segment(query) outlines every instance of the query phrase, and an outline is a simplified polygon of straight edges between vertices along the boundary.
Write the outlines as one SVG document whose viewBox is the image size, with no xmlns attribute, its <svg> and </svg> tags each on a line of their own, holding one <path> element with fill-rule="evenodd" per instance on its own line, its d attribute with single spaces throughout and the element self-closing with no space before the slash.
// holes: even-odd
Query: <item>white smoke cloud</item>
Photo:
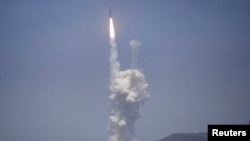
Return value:
<svg viewBox="0 0 250 141">
<path fill-rule="evenodd" d="M 134 128 L 136 120 L 140 117 L 139 110 L 139 106 L 145 102 L 150 96 L 147 91 L 148 85 L 142 72 L 136 69 L 130 69 L 122 71 L 120 69 L 120 64 L 118 60 L 117 61 L 118 55 L 116 44 L 114 39 L 111 39 L 110 43 L 111 47 L 111 52 L 110 50 L 111 55 L 109 59 L 111 68 L 110 85 L 111 94 L 109 98 L 110 100 L 110 115 L 109 120 L 110 118 L 109 126 L 108 128 L 110 133 L 108 141 L 139 141 L 139 139 L 135 137 L 135 133 Z M 132 40 L 129 42 L 132 50 L 140 46 L 142 44 L 136 40 Z"/>
<path fill-rule="evenodd" d="M 141 46 L 141 42 L 137 40 L 134 39 L 129 41 L 129 46 L 130 44 L 132 52 L 132 56 L 131 60 L 132 58 L 131 67 L 134 68 L 135 68 L 137 64 L 137 54 L 138 56 L 137 51 L 140 46 Z"/>
<path fill-rule="evenodd" d="M 130 103 L 139 103 L 149 98 L 149 94 L 147 92 L 148 85 L 145 80 L 144 76 L 139 70 L 135 69 L 130 69 L 123 71 L 119 71 L 116 76 L 111 87 L 111 91 L 114 92 L 110 95 L 110 99 L 113 100 L 120 99 L 126 100 L 123 102 Z"/>
<path fill-rule="evenodd" d="M 130 40 L 129 43 L 132 48 L 136 48 L 140 46 L 141 46 L 141 42 L 137 40 L 133 39 L 134 40 Z"/>
</svg>

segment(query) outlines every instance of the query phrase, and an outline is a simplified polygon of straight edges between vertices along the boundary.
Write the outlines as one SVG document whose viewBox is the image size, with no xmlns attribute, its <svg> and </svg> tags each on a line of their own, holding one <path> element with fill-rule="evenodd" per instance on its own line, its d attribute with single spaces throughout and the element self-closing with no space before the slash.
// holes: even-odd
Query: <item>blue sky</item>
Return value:
<svg viewBox="0 0 250 141">
<path fill-rule="evenodd" d="M 109 88 L 109 36 L 108 31 L 109 23 L 109 8 L 112 7 L 112 13 L 115 26 L 121 69 L 128 69 L 131 64 L 131 51 L 129 45 L 131 39 L 138 39 L 142 44 L 138 51 L 138 62 L 137 66 L 144 74 L 149 85 L 149 91 L 152 97 L 141 108 L 141 118 L 136 124 L 136 133 L 142 141 L 154 141 L 176 132 L 207 131 L 207 124 L 246 124 L 250 119 L 249 109 L 250 105 L 250 59 L 249 55 L 250 49 L 250 2 L 246 0 L 214 0 L 208 1 L 188 0 L 122 1 L 88 0 L 54 0 L 50 1 L 26 0 L 1 0 L 0 5 L 0 139 L 4 140 L 22 138 L 34 140 L 34 138 L 57 140 L 65 139 L 72 140 L 106 140 L 108 135 L 107 130 L 109 110 L 108 97 L 110 93 Z"/>
</svg>

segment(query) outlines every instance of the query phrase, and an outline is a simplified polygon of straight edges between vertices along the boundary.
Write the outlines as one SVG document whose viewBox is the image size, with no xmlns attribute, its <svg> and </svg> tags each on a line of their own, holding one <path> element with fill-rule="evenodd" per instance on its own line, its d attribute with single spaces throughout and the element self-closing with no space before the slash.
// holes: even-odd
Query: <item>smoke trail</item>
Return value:
<svg viewBox="0 0 250 141">
<path fill-rule="evenodd" d="M 131 66 L 132 69 L 136 67 L 137 63 L 137 52 L 138 48 L 142 45 L 141 44 L 138 40 L 130 40 L 129 43 L 130 47 L 131 45 L 132 54 L 132 58 L 131 56 L 132 61 Z"/>
<path fill-rule="evenodd" d="M 139 70 L 135 69 L 131 69 L 120 71 L 120 64 L 118 60 L 117 61 L 118 55 L 117 48 L 115 40 L 113 22 L 111 18 L 110 23 L 110 42 L 111 48 L 110 52 L 111 54 L 109 59 L 110 63 L 111 70 L 110 75 L 110 86 L 111 94 L 109 98 L 110 100 L 110 109 L 109 126 L 108 128 L 110 133 L 108 141 L 133 141 L 137 140 L 135 137 L 135 124 L 136 120 L 140 117 L 139 111 L 139 107 L 144 101 L 150 97 L 150 96 L 147 92 L 148 85 L 145 80 L 144 76 Z"/>
<path fill-rule="evenodd" d="M 117 60 L 118 56 L 117 48 L 115 40 L 111 39 L 110 42 L 111 47 L 110 54 L 110 58 L 109 58 L 111 70 L 111 79 L 113 80 L 120 70 L 120 64 Z"/>
</svg>

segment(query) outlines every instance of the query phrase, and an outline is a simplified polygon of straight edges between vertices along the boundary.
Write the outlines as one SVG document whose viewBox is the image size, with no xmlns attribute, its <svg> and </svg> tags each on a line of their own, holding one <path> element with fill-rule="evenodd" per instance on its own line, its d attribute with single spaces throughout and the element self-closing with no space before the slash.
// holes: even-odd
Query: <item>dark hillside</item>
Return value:
<svg viewBox="0 0 250 141">
<path fill-rule="evenodd" d="M 170 135 L 167 137 L 160 140 L 158 141 L 207 141 L 207 133 L 176 133 L 171 135 Z"/>
</svg>

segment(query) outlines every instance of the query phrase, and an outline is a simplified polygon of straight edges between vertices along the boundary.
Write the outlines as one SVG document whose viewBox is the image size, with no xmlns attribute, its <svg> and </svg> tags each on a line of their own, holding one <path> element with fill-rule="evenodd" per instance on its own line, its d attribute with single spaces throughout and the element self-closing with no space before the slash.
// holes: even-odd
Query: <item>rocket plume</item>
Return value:
<svg viewBox="0 0 250 141">
<path fill-rule="evenodd" d="M 135 124 L 136 120 L 140 117 L 139 110 L 139 106 L 144 103 L 144 101 L 150 97 L 147 91 L 148 85 L 145 80 L 143 73 L 136 69 L 131 69 L 120 71 L 120 64 L 118 60 L 118 55 L 117 48 L 115 40 L 115 32 L 112 17 L 110 17 L 110 43 L 111 47 L 109 60 L 111 69 L 110 76 L 110 86 L 109 86 L 111 93 L 109 97 L 110 101 L 110 113 L 108 131 L 109 129 L 109 136 L 108 141 L 134 141 L 138 139 L 135 136 Z"/>
<path fill-rule="evenodd" d="M 112 40 L 113 39 L 114 40 L 115 39 L 115 35 L 114 26 L 112 18 L 110 18 L 110 39 Z"/>
<path fill-rule="evenodd" d="M 111 70 L 111 81 L 110 79 L 111 83 L 117 73 L 119 72 L 120 68 L 120 63 L 117 61 L 118 55 L 116 44 L 115 39 L 115 34 L 113 22 L 112 18 L 110 18 L 110 43 L 111 47 L 110 54 L 110 58 L 109 58 Z"/>
</svg>

